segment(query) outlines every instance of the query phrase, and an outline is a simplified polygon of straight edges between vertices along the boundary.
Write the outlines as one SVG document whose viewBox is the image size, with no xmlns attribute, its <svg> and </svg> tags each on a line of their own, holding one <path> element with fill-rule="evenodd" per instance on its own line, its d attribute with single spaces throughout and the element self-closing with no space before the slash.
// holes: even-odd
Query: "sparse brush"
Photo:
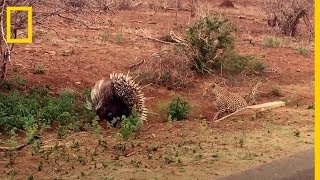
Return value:
<svg viewBox="0 0 320 180">
<path fill-rule="evenodd" d="M 45 68 L 41 66 L 38 66 L 34 68 L 32 73 L 35 74 L 43 74 L 47 71 L 46 70 Z"/>
<path fill-rule="evenodd" d="M 168 109 L 169 105 L 168 102 L 159 102 L 158 107 L 158 109 L 161 120 L 168 120 L 168 116 L 169 114 Z"/>
<path fill-rule="evenodd" d="M 8 90 L 12 90 L 14 86 L 14 85 L 11 81 L 7 80 L 3 80 L 2 85 L 1 83 L 0 88 L 2 88 Z"/>
<path fill-rule="evenodd" d="M 170 42 L 175 43 L 176 42 L 172 37 L 170 34 L 166 34 L 162 36 L 159 38 L 159 39 L 166 42 Z"/>
<path fill-rule="evenodd" d="M 94 118 L 92 121 L 93 131 L 96 136 L 99 136 L 101 133 L 102 129 L 98 122 L 98 119 Z"/>
<path fill-rule="evenodd" d="M 187 88 L 193 85 L 192 81 L 194 76 L 193 72 L 190 68 L 188 59 L 183 52 L 179 49 L 174 49 L 172 50 L 164 51 L 160 52 L 156 55 L 151 57 L 135 71 L 135 72 L 142 81 L 142 83 L 146 84 L 150 83 L 166 87 L 170 89 L 182 89 Z"/>
<path fill-rule="evenodd" d="M 281 89 L 279 85 L 274 85 L 272 88 L 271 92 L 270 93 L 271 95 L 276 96 L 281 96 L 282 94 Z"/>
<path fill-rule="evenodd" d="M 225 59 L 221 62 L 222 70 L 230 74 L 236 74 L 240 73 L 251 74 L 260 74 L 266 67 L 266 66 L 262 61 L 258 59 L 254 56 L 250 55 L 242 55 L 236 54 L 231 52 L 227 54 Z"/>
<path fill-rule="evenodd" d="M 123 41 L 123 34 L 121 33 L 117 33 L 116 38 L 116 44 L 118 44 L 118 45 L 122 43 Z"/>
<path fill-rule="evenodd" d="M 184 98 L 180 96 L 176 96 L 171 102 L 169 105 L 168 109 L 169 117 L 170 119 L 179 121 L 185 119 L 189 116 L 190 111 L 190 107 L 189 103 L 185 100 L 184 99 Z"/>
<path fill-rule="evenodd" d="M 309 54 L 309 49 L 305 47 L 298 47 L 297 50 L 301 55 L 306 56 Z"/>
<path fill-rule="evenodd" d="M 281 43 L 280 41 L 281 40 L 275 37 L 267 37 L 263 39 L 262 44 L 264 47 L 279 47 Z"/>
<path fill-rule="evenodd" d="M 101 42 L 105 42 L 109 40 L 110 36 L 108 32 L 104 32 L 100 34 L 99 33 L 99 37 Z"/>
<path fill-rule="evenodd" d="M 29 82 L 24 78 L 19 76 L 15 76 L 14 79 L 16 85 L 20 86 L 24 86 Z"/>
</svg>

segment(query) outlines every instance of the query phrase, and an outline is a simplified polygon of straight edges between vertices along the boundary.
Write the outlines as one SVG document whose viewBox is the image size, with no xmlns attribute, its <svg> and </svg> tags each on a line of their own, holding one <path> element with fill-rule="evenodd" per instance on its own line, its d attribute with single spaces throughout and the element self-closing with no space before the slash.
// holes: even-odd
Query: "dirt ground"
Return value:
<svg viewBox="0 0 320 180">
<path fill-rule="evenodd" d="M 288 156 L 300 151 L 313 147 L 314 137 L 314 110 L 306 108 L 314 103 L 314 42 L 309 40 L 304 26 L 299 26 L 297 39 L 284 37 L 267 26 L 266 16 L 262 11 L 258 0 L 234 1 L 235 8 L 226 9 L 217 7 L 220 2 L 202 2 L 204 12 L 223 13 L 240 29 L 236 44 L 237 52 L 254 55 L 262 59 L 271 70 L 260 76 L 249 77 L 242 75 L 225 80 L 230 90 L 241 93 L 249 93 L 258 78 L 262 81 L 259 103 L 276 100 L 284 100 L 287 106 L 261 113 L 254 116 L 249 113 L 216 123 L 212 121 L 215 113 L 211 100 L 202 96 L 204 82 L 214 80 L 214 77 L 206 76 L 196 77 L 196 86 L 185 90 L 173 91 L 162 87 L 150 86 L 144 89 L 145 96 L 154 98 L 147 101 L 147 108 L 158 114 L 158 102 L 168 100 L 176 94 L 182 94 L 192 105 L 192 116 L 186 121 L 168 123 L 155 114 L 151 114 L 136 138 L 124 141 L 117 138 L 117 130 L 110 128 L 106 122 L 99 123 L 103 127 L 101 135 L 95 135 L 90 131 L 71 133 L 64 139 L 58 139 L 55 131 L 44 132 L 43 149 L 38 152 L 30 146 L 14 154 L 0 152 L 0 179 L 16 178 L 21 179 L 81 179 L 213 179 L 240 172 L 255 166 Z M 188 11 L 179 11 L 177 17 L 174 10 L 160 10 L 155 12 L 147 7 L 140 6 L 130 10 L 115 10 L 115 14 L 103 13 L 99 16 L 106 21 L 104 29 L 90 30 L 78 25 L 69 25 L 61 19 L 49 19 L 48 24 L 54 31 L 38 27 L 34 27 L 34 43 L 25 45 L 17 45 L 14 51 L 8 77 L 23 77 L 28 81 L 26 89 L 36 85 L 49 85 L 52 92 L 67 88 L 79 91 L 92 87 L 95 82 L 113 72 L 127 72 L 130 66 L 139 62 L 155 53 L 173 46 L 145 38 L 141 30 L 156 38 L 168 33 L 171 29 L 181 35 L 193 20 Z M 262 47 L 262 40 L 270 35 L 280 38 L 283 43 L 278 47 Z M 271 96 L 267 94 L 278 84 L 282 91 L 281 96 Z M 297 47 L 306 47 L 310 50 L 307 56 L 298 53 Z M 33 74 L 34 67 L 45 67 L 45 74 Z M 188 1 L 183 1 L 183 6 L 187 7 Z M 118 34 L 122 34 L 120 43 Z"/>
</svg>

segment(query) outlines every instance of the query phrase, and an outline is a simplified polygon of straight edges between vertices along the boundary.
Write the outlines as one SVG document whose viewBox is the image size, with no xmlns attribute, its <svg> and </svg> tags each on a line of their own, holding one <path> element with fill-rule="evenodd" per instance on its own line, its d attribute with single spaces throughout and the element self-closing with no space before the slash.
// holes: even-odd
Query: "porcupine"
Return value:
<svg viewBox="0 0 320 180">
<path fill-rule="evenodd" d="M 95 110 L 100 120 L 108 120 L 110 124 L 114 127 L 116 126 L 118 122 L 114 123 L 113 120 L 122 117 L 123 115 L 127 117 L 131 115 L 134 107 L 140 115 L 140 123 L 143 123 L 146 119 L 147 110 L 145 106 L 145 99 L 144 95 L 141 90 L 142 88 L 128 75 L 130 74 L 125 75 L 121 73 L 112 73 L 109 80 L 107 79 L 103 79 L 97 82 L 91 91 L 91 102 L 87 101 L 89 109 Z"/>
</svg>

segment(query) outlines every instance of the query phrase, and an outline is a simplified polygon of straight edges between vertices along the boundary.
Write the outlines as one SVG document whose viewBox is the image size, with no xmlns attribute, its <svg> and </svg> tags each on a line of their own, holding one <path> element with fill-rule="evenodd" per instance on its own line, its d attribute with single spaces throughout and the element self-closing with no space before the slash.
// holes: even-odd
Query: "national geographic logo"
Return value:
<svg viewBox="0 0 320 180">
<path fill-rule="evenodd" d="M 7 16 L 6 26 L 7 32 L 6 30 L 7 43 L 32 43 L 32 7 L 22 6 L 18 7 L 7 7 L 7 12 L 6 10 Z M 14 11 L 27 11 L 27 38 L 16 39 L 12 39 L 11 34 L 11 12 Z"/>
</svg>

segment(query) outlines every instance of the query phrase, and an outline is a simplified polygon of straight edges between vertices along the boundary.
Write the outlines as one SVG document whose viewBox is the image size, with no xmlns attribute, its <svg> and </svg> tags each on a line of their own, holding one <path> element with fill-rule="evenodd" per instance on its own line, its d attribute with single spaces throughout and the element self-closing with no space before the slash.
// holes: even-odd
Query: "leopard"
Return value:
<svg viewBox="0 0 320 180">
<path fill-rule="evenodd" d="M 206 83 L 205 93 L 207 93 L 214 97 L 216 99 L 214 103 L 217 110 L 217 112 L 213 119 L 214 120 L 220 119 L 224 113 L 230 114 L 234 112 L 238 111 L 248 106 L 249 106 L 249 104 L 240 94 L 227 91 L 227 89 L 223 88 L 219 85 L 215 83 Z"/>
</svg>

